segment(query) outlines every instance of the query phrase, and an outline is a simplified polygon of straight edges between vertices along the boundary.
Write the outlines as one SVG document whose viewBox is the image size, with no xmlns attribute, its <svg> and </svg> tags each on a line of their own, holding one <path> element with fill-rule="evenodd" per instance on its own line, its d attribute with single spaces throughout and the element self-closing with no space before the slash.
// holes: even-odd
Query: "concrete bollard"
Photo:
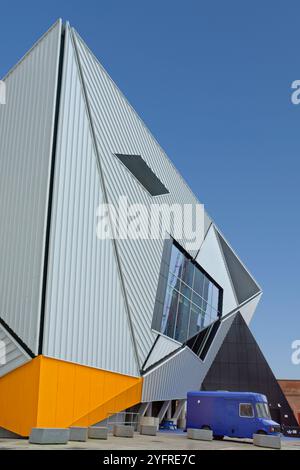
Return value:
<svg viewBox="0 0 300 470">
<path fill-rule="evenodd" d="M 281 449 L 281 437 L 279 436 L 274 435 L 254 434 L 253 437 L 253 443 L 255 446 L 268 448 L 277 449 Z"/>
<path fill-rule="evenodd" d="M 141 425 L 140 428 L 140 434 L 143 435 L 156 436 L 157 432 L 157 426 L 145 425 Z"/>
<path fill-rule="evenodd" d="M 159 418 L 156 417 L 144 416 L 140 418 L 139 426 L 147 425 L 145 426 L 156 426 L 157 431 L 159 428 Z"/>
<path fill-rule="evenodd" d="M 86 427 L 70 427 L 70 436 L 69 440 L 71 441 L 86 442 L 88 438 L 88 428 Z"/>
<path fill-rule="evenodd" d="M 200 429 L 188 428 L 187 431 L 187 438 L 195 440 L 212 441 L 213 439 L 213 434 L 211 430 L 204 429 Z"/>
<path fill-rule="evenodd" d="M 108 428 L 106 427 L 95 426 L 93 427 L 89 427 L 88 433 L 88 437 L 92 439 L 96 439 L 107 440 L 108 438 Z"/>
<path fill-rule="evenodd" d="M 32 428 L 31 433 L 29 439 L 29 443 L 36 444 L 67 444 L 69 440 L 70 433 L 70 429 L 58 428 Z"/>
<path fill-rule="evenodd" d="M 113 430 L 113 435 L 116 437 L 124 437 L 133 438 L 134 436 L 134 429 L 132 426 L 126 425 L 114 425 Z"/>
</svg>

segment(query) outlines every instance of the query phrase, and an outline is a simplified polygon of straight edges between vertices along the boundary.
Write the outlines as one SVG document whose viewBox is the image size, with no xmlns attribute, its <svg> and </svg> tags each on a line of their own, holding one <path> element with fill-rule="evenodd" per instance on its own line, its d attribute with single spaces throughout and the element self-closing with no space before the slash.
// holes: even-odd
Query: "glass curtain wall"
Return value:
<svg viewBox="0 0 300 470">
<path fill-rule="evenodd" d="M 162 333 L 183 343 L 189 338 L 193 336 L 216 320 L 220 314 L 219 309 L 219 303 L 220 289 L 188 258 L 174 245 L 172 247 L 169 269 L 167 287 L 162 317 L 161 328 Z"/>
</svg>

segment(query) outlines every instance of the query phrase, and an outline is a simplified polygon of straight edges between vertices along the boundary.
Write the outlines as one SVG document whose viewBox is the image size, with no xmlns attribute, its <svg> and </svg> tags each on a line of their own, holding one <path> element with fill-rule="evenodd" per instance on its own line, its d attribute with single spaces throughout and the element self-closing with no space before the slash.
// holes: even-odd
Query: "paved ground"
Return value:
<svg viewBox="0 0 300 470">
<path fill-rule="evenodd" d="M 222 441 L 212 441 L 208 442 L 200 441 L 194 441 L 186 438 L 186 434 L 159 432 L 156 437 L 146 436 L 142 436 L 136 433 L 133 439 L 125 438 L 117 438 L 111 435 L 107 441 L 91 440 L 85 443 L 80 443 L 72 442 L 66 445 L 37 445 L 29 444 L 28 440 L 22 439 L 18 440 L 10 439 L 0 439 L 0 450 L 8 449 L 17 450 L 37 450 L 41 449 L 45 450 L 49 449 L 80 450 L 204 450 L 208 449 L 221 450 L 265 450 L 261 448 L 254 447 L 251 440 L 241 440 L 225 439 Z M 284 438 L 282 441 L 282 449 L 289 450 L 300 450 L 300 439 L 290 439 Z"/>
</svg>

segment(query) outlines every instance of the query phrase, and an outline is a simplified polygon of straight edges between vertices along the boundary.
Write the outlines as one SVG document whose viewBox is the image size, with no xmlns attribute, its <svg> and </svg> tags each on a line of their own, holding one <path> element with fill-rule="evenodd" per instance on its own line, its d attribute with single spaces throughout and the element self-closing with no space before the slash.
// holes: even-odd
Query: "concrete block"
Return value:
<svg viewBox="0 0 300 470">
<path fill-rule="evenodd" d="M 132 426 L 126 425 L 114 425 L 113 430 L 113 435 L 116 437 L 124 437 L 133 438 L 134 436 L 134 429 Z"/>
<path fill-rule="evenodd" d="M 254 434 L 253 437 L 253 444 L 256 446 L 268 448 L 277 449 L 281 449 L 281 436 L 277 436 L 258 434 Z"/>
<path fill-rule="evenodd" d="M 69 440 L 72 441 L 86 442 L 88 438 L 88 428 L 86 427 L 70 427 L 70 435 Z"/>
<path fill-rule="evenodd" d="M 70 430 L 63 428 L 32 428 L 31 433 L 29 439 L 29 443 L 36 444 L 67 444 L 70 436 Z"/>
<path fill-rule="evenodd" d="M 159 427 L 159 418 L 155 417 L 145 416 L 142 417 L 141 418 L 139 424 L 141 426 L 145 425 L 146 426 L 156 426 L 157 431 Z"/>
<path fill-rule="evenodd" d="M 204 429 L 200 429 L 188 428 L 187 431 L 187 437 L 190 439 L 196 440 L 211 441 L 213 440 L 213 434 L 211 430 Z"/>
<path fill-rule="evenodd" d="M 145 425 L 141 425 L 140 428 L 140 434 L 143 435 L 156 436 L 157 432 L 157 426 Z"/>
<path fill-rule="evenodd" d="M 92 439 L 96 439 L 107 440 L 108 438 L 108 428 L 106 427 L 95 426 L 93 427 L 89 427 L 88 432 L 88 437 Z"/>
</svg>

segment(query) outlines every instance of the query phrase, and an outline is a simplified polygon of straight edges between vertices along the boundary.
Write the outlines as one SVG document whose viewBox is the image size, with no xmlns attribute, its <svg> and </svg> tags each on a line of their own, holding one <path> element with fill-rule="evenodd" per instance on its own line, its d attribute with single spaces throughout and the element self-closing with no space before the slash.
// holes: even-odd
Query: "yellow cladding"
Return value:
<svg viewBox="0 0 300 470">
<path fill-rule="evenodd" d="M 11 372 L 0 379 L 0 426 L 23 436 L 28 435 L 30 429 L 36 425 L 38 408 L 39 388 L 40 357 L 35 359 Z"/>
<path fill-rule="evenodd" d="M 107 414 L 121 411 L 140 402 L 142 390 L 142 379 L 50 358 L 39 356 L 33 360 L 8 374 L 0 379 L 0 426 L 23 436 L 28 436 L 32 427 L 67 427 L 73 425 L 88 426 L 106 418 Z"/>
</svg>

